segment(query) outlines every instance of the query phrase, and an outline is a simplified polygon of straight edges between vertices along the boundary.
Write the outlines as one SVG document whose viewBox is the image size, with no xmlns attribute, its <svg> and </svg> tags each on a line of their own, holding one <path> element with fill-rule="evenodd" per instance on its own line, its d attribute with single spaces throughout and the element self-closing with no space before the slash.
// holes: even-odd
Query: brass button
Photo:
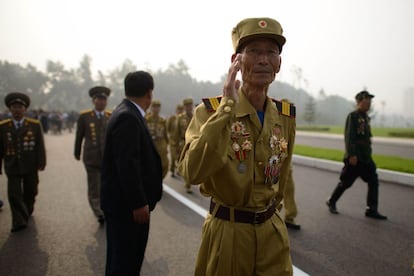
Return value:
<svg viewBox="0 0 414 276">
<path fill-rule="evenodd" d="M 234 104 L 234 100 L 230 99 L 228 99 L 226 103 L 227 103 L 228 106 L 233 106 Z"/>
<path fill-rule="evenodd" d="M 263 162 L 259 161 L 258 164 L 260 166 L 264 165 L 263 164 Z"/>
<path fill-rule="evenodd" d="M 224 112 L 226 112 L 227 113 L 231 111 L 231 107 L 229 106 L 225 106 L 224 108 Z"/>
</svg>

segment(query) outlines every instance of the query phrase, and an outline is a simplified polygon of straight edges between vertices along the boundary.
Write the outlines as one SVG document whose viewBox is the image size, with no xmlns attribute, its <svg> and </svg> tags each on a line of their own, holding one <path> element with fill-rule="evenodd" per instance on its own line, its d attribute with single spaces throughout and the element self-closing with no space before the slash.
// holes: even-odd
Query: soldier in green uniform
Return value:
<svg viewBox="0 0 414 276">
<path fill-rule="evenodd" d="M 89 91 L 89 95 L 92 99 L 94 109 L 82 111 L 77 121 L 77 126 L 74 150 L 74 155 L 76 160 L 80 160 L 81 156 L 82 142 L 83 144 L 83 162 L 87 173 L 88 195 L 88 200 L 91 208 L 99 223 L 104 224 L 104 216 L 100 206 L 101 167 L 101 163 L 103 155 L 104 140 L 107 123 L 111 114 L 109 111 L 105 110 L 107 103 L 107 98 L 111 92 L 109 88 L 102 86 L 94 86 Z"/>
<path fill-rule="evenodd" d="M 181 153 L 185 143 L 185 134 L 189 124 L 193 116 L 193 110 L 194 108 L 193 103 L 193 99 L 189 98 L 187 98 L 183 100 L 183 102 L 184 112 L 183 112 L 177 116 L 177 122 L 175 138 L 177 142 L 177 155 L 179 156 Z M 185 178 L 185 188 L 187 193 L 192 193 L 191 184 Z"/>
<path fill-rule="evenodd" d="M 370 127 L 370 119 L 367 113 L 370 108 L 373 95 L 366 91 L 360 91 L 355 97 L 357 105 L 356 110 L 348 114 L 345 127 L 345 145 L 346 151 L 344 157 L 344 166 L 340 175 L 340 182 L 338 183 L 331 196 L 326 203 L 329 207 L 329 211 L 334 214 L 338 214 L 336 207 L 336 203 L 347 188 L 351 186 L 359 176 L 368 184 L 367 207 L 365 215 L 371 218 L 384 220 L 388 218 L 378 212 L 378 188 L 379 184 L 376 169 L 376 165 L 372 158 L 371 139 L 372 135 Z"/>
<path fill-rule="evenodd" d="M 155 146 L 161 158 L 162 168 L 162 177 L 164 178 L 168 171 L 169 162 L 168 157 L 168 137 L 167 132 L 166 119 L 160 115 L 161 105 L 160 100 L 153 100 L 151 103 L 150 113 L 149 111 L 145 116 L 146 122 L 147 122 L 147 126 Z"/>
<path fill-rule="evenodd" d="M 177 125 L 177 119 L 178 115 L 182 113 L 184 109 L 184 105 L 180 104 L 176 106 L 176 112 L 175 114 L 170 116 L 167 120 L 167 131 L 169 138 L 169 147 L 170 159 L 171 163 L 170 164 L 170 168 L 171 176 L 175 178 L 176 164 L 179 157 L 178 150 L 178 141 L 177 141 L 175 136 Z"/>
<path fill-rule="evenodd" d="M 38 192 L 38 184 L 39 182 L 38 171 L 44 171 L 46 164 L 46 154 L 42 129 L 41 125 L 39 121 L 23 116 L 30 104 L 30 98 L 25 94 L 17 92 L 13 92 L 8 94 L 5 98 L 5 103 L 11 112 L 12 118 L 4 120 L 0 122 L 0 174 L 1 172 L 1 161 L 4 160 L 4 167 L 8 180 L 8 197 L 12 214 L 12 227 L 11 232 L 19 231 L 27 227 L 28 219 L 34 211 L 35 198 Z"/>
<path fill-rule="evenodd" d="M 268 88 L 275 78 L 280 69 L 281 61 L 280 53 L 285 42 L 281 26 L 276 20 L 269 18 L 248 18 L 239 22 L 232 32 L 234 52 L 231 58 L 231 64 L 224 85 L 222 97 L 203 99 L 203 103 L 196 108 L 194 116 L 186 132 L 186 143 L 180 158 L 179 170 L 189 183 L 201 184 L 200 190 L 203 195 L 211 197 L 210 212 L 203 225 L 202 239 L 196 263 L 195 275 L 292 275 L 293 271 L 287 230 L 284 221 L 279 214 L 278 207 L 282 200 L 290 168 L 295 136 L 295 108 L 292 104 L 273 100 L 267 96 Z M 240 70 L 243 83 L 235 78 Z"/>
</svg>

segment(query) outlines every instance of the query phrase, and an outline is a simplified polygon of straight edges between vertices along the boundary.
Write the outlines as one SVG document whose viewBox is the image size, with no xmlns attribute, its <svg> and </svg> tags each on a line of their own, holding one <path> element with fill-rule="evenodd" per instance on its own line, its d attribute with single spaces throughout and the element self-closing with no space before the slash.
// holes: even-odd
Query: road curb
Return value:
<svg viewBox="0 0 414 276">
<path fill-rule="evenodd" d="M 297 155 L 293 155 L 293 163 L 307 166 L 339 173 L 343 167 L 343 163 L 341 162 L 327 160 Z M 377 169 L 379 180 L 389 182 L 406 185 L 409 186 L 414 187 L 414 174 L 402 173 L 389 170 L 381 169 Z"/>
</svg>

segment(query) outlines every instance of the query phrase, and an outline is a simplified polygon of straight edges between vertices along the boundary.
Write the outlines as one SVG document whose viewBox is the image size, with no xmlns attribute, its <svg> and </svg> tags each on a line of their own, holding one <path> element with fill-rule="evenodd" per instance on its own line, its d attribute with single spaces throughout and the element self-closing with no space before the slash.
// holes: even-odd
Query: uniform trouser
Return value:
<svg viewBox="0 0 414 276">
<path fill-rule="evenodd" d="M 160 152 L 161 161 L 162 169 L 162 177 L 164 178 L 166 175 L 168 171 L 169 163 L 168 157 L 168 153 L 166 151 L 164 152 Z"/>
<path fill-rule="evenodd" d="M 262 224 L 257 224 L 239 223 L 223 220 L 209 215 L 204 222 L 202 233 L 202 239 L 196 262 L 195 276 L 219 276 L 223 275 L 230 276 L 272 276 L 277 275 L 279 276 L 292 275 L 293 271 L 290 253 L 290 249 L 287 230 L 284 222 L 277 213 Z"/>
<path fill-rule="evenodd" d="M 34 208 L 35 198 L 38 192 L 38 182 L 39 184 L 38 171 L 21 175 L 7 175 L 8 179 L 8 197 L 10 205 L 12 216 L 12 226 L 26 225 L 29 217 L 33 212 Z"/>
<path fill-rule="evenodd" d="M 138 224 L 132 220 L 132 210 L 130 216 L 105 213 L 106 223 L 107 241 L 106 276 L 133 276 L 140 275 L 141 267 L 144 259 L 145 251 L 148 239 L 149 229 L 149 224 Z"/>
<path fill-rule="evenodd" d="M 358 177 L 361 177 L 363 181 L 367 182 L 368 186 L 367 203 L 368 208 L 372 210 L 377 211 L 378 205 L 378 191 L 379 187 L 378 176 L 376 172 L 376 167 L 375 163 L 371 159 L 368 163 L 359 162 L 354 166 L 350 165 L 348 159 L 344 159 L 344 165 L 340 177 L 340 181 L 333 192 L 329 200 L 331 203 L 335 203 L 339 199 L 346 189 L 352 186 L 355 181 Z"/>
<path fill-rule="evenodd" d="M 170 153 L 170 172 L 174 174 L 175 174 L 176 168 L 176 162 L 178 158 L 177 153 L 177 147 L 175 146 L 171 146 L 171 144 L 169 149 Z"/>
<path fill-rule="evenodd" d="M 290 169 L 287 183 L 285 187 L 284 197 L 283 202 L 284 200 L 285 216 L 285 221 L 293 222 L 294 221 L 296 217 L 298 212 L 297 210 L 297 206 L 295 200 L 295 187 L 292 174 L 292 169 Z"/>
<path fill-rule="evenodd" d="M 100 168 L 93 167 L 85 165 L 87 174 L 88 194 L 88 200 L 91 208 L 95 216 L 98 217 L 103 216 L 103 213 L 100 207 L 100 198 L 101 176 L 101 172 Z"/>
</svg>

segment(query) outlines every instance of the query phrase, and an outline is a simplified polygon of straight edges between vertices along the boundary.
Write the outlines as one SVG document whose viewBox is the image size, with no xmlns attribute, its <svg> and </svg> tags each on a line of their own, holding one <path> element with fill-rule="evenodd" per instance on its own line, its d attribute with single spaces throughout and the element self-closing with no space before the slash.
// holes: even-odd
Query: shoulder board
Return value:
<svg viewBox="0 0 414 276">
<path fill-rule="evenodd" d="M 112 113 L 112 110 L 105 110 L 105 113 L 109 115 L 113 114 Z"/>
<path fill-rule="evenodd" d="M 295 105 L 284 101 L 280 101 L 273 99 L 272 100 L 275 104 L 280 114 L 294 118 L 296 117 L 296 109 Z"/>
<path fill-rule="evenodd" d="M 7 119 L 0 121 L 0 125 L 3 125 L 12 121 L 11 119 Z"/>
<path fill-rule="evenodd" d="M 40 124 L 40 121 L 39 120 L 27 117 L 25 117 L 25 120 L 31 123 Z"/>
<path fill-rule="evenodd" d="M 203 98 L 202 101 L 205 105 L 208 112 L 215 112 L 217 109 L 219 105 L 222 98 L 222 96 L 216 96 L 218 97 L 207 98 Z"/>
<path fill-rule="evenodd" d="M 82 115 L 90 112 L 94 110 L 91 109 L 88 109 L 80 111 L 80 113 L 78 114 Z"/>
</svg>

